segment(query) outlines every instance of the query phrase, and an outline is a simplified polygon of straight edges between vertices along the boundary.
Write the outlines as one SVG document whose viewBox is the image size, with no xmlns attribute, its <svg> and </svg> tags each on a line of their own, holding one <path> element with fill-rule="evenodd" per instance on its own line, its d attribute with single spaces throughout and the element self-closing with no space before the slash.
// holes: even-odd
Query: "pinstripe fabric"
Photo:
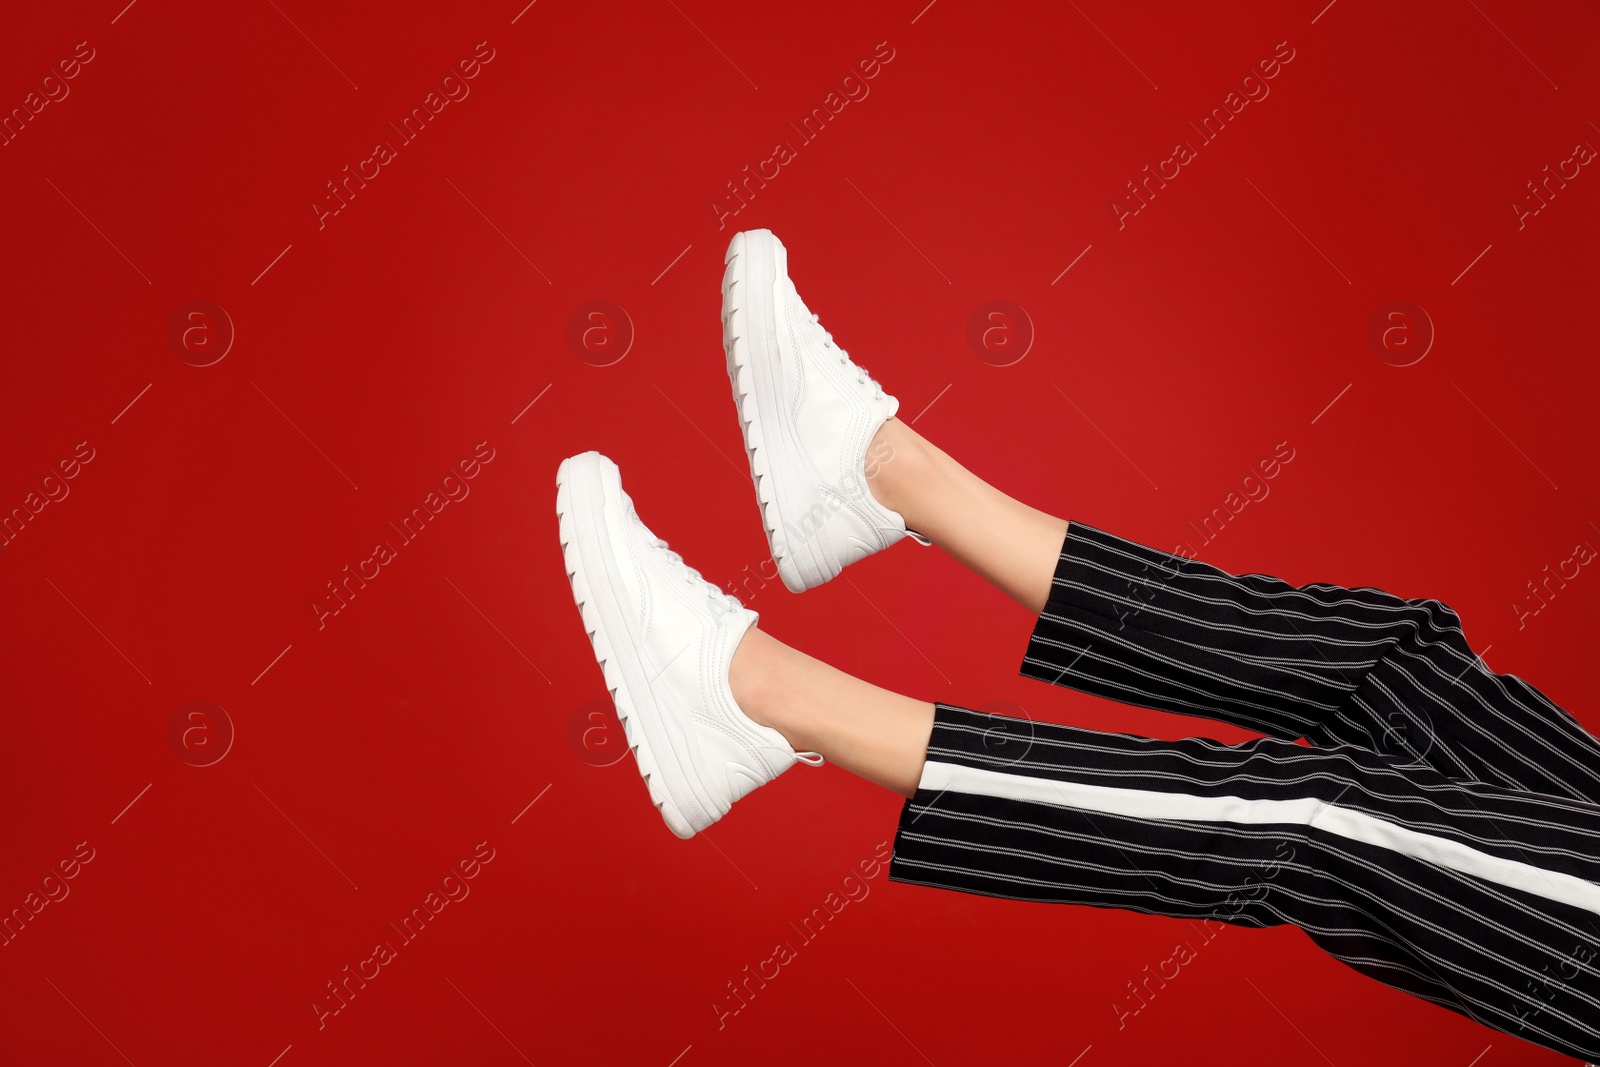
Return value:
<svg viewBox="0 0 1600 1067">
<path fill-rule="evenodd" d="M 1455 615 L 1440 602 L 1321 584 L 1297 588 L 1263 575 L 1236 576 L 1072 523 L 1049 597 L 1029 642 L 1021 673 L 1125 702 L 1221 719 L 1270 735 L 1240 746 L 1199 739 L 1167 742 L 999 717 L 939 704 L 921 786 L 903 808 L 890 875 L 895 880 L 1008 898 L 1082 904 L 1249 926 L 1296 924 L 1335 958 L 1385 983 L 1565 1054 L 1600 1060 L 1600 802 L 1600 744 L 1538 691 L 1513 676 L 1494 676 L 1471 654 Z"/>
<path fill-rule="evenodd" d="M 1312 744 L 1353 744 L 1433 767 L 1442 774 L 1582 799 L 1600 799 L 1600 744 L 1566 713 L 1517 676 L 1489 673 L 1466 643 L 1457 614 L 1436 599 L 1405 600 L 1377 589 L 1314 584 L 1297 588 L 1265 574 L 1233 576 L 1202 562 L 1178 557 L 1072 522 L 1049 595 L 1021 667 L 1026 675 L 1132 704 L 1220 719 L 1273 736 L 1308 739 Z"/>
</svg>

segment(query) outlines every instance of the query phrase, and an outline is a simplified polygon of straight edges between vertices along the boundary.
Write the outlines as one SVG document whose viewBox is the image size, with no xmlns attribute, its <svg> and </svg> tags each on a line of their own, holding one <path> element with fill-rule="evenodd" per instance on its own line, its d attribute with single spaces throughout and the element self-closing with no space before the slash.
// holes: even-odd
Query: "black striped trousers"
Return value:
<svg viewBox="0 0 1600 1067">
<path fill-rule="evenodd" d="M 1297 925 L 1328 953 L 1364 974 L 1509 1033 L 1573 1056 L 1600 1060 L 1600 745 L 1572 717 L 1518 677 L 1491 673 L 1468 647 L 1455 614 L 1438 600 L 1406 600 L 1376 589 L 1314 584 L 1296 587 L 1266 575 L 1234 575 L 1075 523 L 1069 526 L 1048 600 L 1030 638 L 1022 674 L 1130 704 L 1220 719 L 1269 736 L 1236 746 L 1200 739 L 1161 741 L 1002 717 L 939 704 L 922 779 L 902 812 L 889 876 L 894 880 L 1013 899 L 1083 904 L 1250 926 Z"/>
</svg>

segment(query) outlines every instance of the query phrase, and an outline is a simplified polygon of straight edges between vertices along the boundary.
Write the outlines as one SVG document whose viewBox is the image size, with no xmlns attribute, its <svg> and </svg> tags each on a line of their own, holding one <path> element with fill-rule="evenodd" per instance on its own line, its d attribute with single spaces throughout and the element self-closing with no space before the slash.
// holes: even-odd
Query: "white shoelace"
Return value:
<svg viewBox="0 0 1600 1067">
<path fill-rule="evenodd" d="M 698 587 L 708 587 L 715 590 L 715 586 L 704 578 L 698 570 L 686 564 L 679 553 L 673 551 L 663 539 L 652 537 L 649 542 L 650 546 L 662 553 L 671 564 L 681 569 L 681 575 L 687 584 Z M 717 590 L 716 594 L 734 610 L 742 610 L 744 606 L 736 596 Z"/>
<path fill-rule="evenodd" d="M 870 384 L 874 391 L 875 399 L 883 400 L 884 394 L 881 385 L 872 378 L 865 368 L 857 364 L 853 364 L 847 352 L 835 343 L 830 332 L 820 326 L 819 316 L 814 313 L 810 313 L 810 320 L 823 334 L 825 346 L 838 354 L 839 362 L 846 367 L 854 366 L 858 383 L 865 385 Z"/>
</svg>

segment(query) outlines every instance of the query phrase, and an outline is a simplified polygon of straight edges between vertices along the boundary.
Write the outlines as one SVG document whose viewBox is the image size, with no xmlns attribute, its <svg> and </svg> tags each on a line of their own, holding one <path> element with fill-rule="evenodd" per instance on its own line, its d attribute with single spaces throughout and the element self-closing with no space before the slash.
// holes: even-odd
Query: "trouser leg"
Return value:
<svg viewBox="0 0 1600 1067">
<path fill-rule="evenodd" d="M 1130 704 L 1218 718 L 1279 738 L 1305 737 L 1313 744 L 1352 744 L 1437 770 L 1444 775 L 1573 798 L 1600 799 L 1600 744 L 1574 718 L 1517 676 L 1490 673 L 1468 646 L 1455 613 L 1438 600 L 1400 598 L 1381 590 L 1316 583 L 1297 587 L 1265 574 L 1235 575 L 1073 522 L 1063 544 L 1049 599 L 1031 635 L 1022 674 Z"/>
<path fill-rule="evenodd" d="M 1309 748 L 1271 737 L 1236 746 L 1205 740 L 1159 741 L 989 715 L 940 704 L 918 792 L 904 806 L 889 875 L 895 880 L 1006 898 L 1090 905 L 1250 926 L 1295 924 L 1334 957 L 1369 976 L 1513 1034 L 1576 1057 L 1600 1056 L 1600 806 L 1462 780 L 1353 746 Z"/>
</svg>

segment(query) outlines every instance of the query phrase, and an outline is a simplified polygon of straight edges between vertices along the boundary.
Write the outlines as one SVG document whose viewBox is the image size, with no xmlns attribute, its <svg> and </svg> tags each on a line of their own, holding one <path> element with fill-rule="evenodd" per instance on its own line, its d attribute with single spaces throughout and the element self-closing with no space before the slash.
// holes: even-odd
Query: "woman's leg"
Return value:
<svg viewBox="0 0 1600 1067">
<path fill-rule="evenodd" d="M 674 833 L 686 838 L 714 823 L 751 790 L 783 773 L 810 748 L 910 797 L 903 809 L 891 877 L 970 892 L 1116 907 L 1247 924 L 1294 923 L 1351 967 L 1500 1027 L 1580 1056 L 1600 1051 L 1600 971 L 1589 931 L 1600 910 L 1600 806 L 1458 780 L 1351 746 L 1311 750 L 1273 737 L 1239 747 L 1198 740 L 1162 742 L 997 717 L 896 697 L 786 649 L 753 627 L 754 615 L 699 576 L 641 522 L 610 460 L 590 452 L 566 460 L 558 472 L 557 513 L 564 562 L 580 615 L 651 800 Z"/>
<path fill-rule="evenodd" d="M 1330 954 L 1372 978 L 1571 1056 L 1600 1054 L 1600 807 L 1461 781 L 1356 748 L 1312 749 L 1272 738 L 1233 747 L 1205 740 L 1157 741 L 990 715 L 896 695 L 813 660 L 752 627 L 746 631 L 731 664 L 730 687 L 745 714 L 859 775 L 906 796 L 889 875 L 893 880 L 1005 898 L 1109 907 L 1200 920 L 1159 969 L 1169 981 L 1226 923 L 1246 926 L 1297 925 Z M 1517 828 L 1516 844 L 1504 839 L 1507 825 Z M 1136 1011 L 1139 1003 L 1130 997 L 1119 1013 Z"/>
<path fill-rule="evenodd" d="M 867 472 L 869 489 L 880 503 L 903 516 L 907 527 L 925 536 L 959 562 L 986 579 L 1035 614 L 1043 609 L 1051 588 L 1051 579 L 1068 523 L 1022 503 L 989 485 L 897 418 L 890 418 L 878 429 L 867 455 L 891 457 L 874 463 Z"/>
<path fill-rule="evenodd" d="M 1439 600 L 1402 598 L 1380 590 L 1318 583 L 1297 587 L 1265 574 L 1232 575 L 1208 564 L 1162 552 L 1075 522 L 1068 524 L 1004 496 L 898 420 L 887 421 L 872 447 L 895 450 L 867 482 L 877 497 L 955 557 L 1039 615 L 1022 667 L 1022 674 L 1137 706 L 1218 718 L 1279 738 L 1305 737 L 1317 744 L 1352 744 L 1431 767 L 1443 774 L 1570 797 L 1600 799 L 1600 744 L 1568 714 L 1519 677 L 1489 673 L 1469 647 L 1456 614 Z"/>
<path fill-rule="evenodd" d="M 1031 634 L 1021 673 L 1121 701 L 1183 713 L 1212 715 L 1283 738 L 1305 737 L 1317 745 L 1351 744 L 1456 777 L 1583 800 L 1600 800 L 1600 743 L 1569 715 L 1520 678 L 1491 673 L 1473 653 L 1454 611 L 1436 599 L 1404 599 L 1375 588 L 1348 588 L 1320 583 L 1296 587 L 1266 574 L 1233 575 L 1203 562 L 1174 556 L 1074 522 L 1058 560 L 1050 596 Z"/>
<path fill-rule="evenodd" d="M 892 880 L 1013 899 L 1113 907 L 1196 920 L 1158 968 L 1157 987 L 1201 951 L 1221 924 L 1298 926 L 1329 954 L 1370 977 L 1569 1056 L 1600 1057 L 1600 806 L 1458 780 L 1351 746 L 1317 750 L 1270 737 L 1234 746 L 1205 740 L 1159 741 L 992 716 L 939 704 L 919 790 L 903 809 L 890 870 Z M 1139 1001 L 1116 990 L 1118 1017 L 1139 1008 Z"/>
<path fill-rule="evenodd" d="M 909 798 L 915 793 L 922 771 L 934 718 L 934 705 L 890 692 L 853 677 L 781 643 L 753 625 L 745 631 L 730 664 L 729 686 L 740 709 L 758 723 L 779 731 L 796 750 L 816 752 L 854 774 Z"/>
</svg>

